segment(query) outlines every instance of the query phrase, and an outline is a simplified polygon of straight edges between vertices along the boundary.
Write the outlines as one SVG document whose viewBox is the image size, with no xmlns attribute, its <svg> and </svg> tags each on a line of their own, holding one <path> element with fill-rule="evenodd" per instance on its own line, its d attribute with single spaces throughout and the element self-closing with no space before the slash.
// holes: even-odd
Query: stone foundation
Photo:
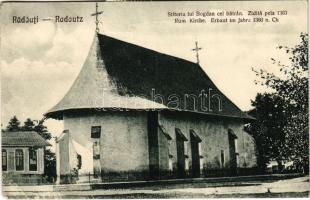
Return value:
<svg viewBox="0 0 310 200">
<path fill-rule="evenodd" d="M 2 184 L 5 185 L 37 185 L 47 183 L 47 181 L 42 174 L 22 174 L 6 173 L 2 173 Z"/>
</svg>

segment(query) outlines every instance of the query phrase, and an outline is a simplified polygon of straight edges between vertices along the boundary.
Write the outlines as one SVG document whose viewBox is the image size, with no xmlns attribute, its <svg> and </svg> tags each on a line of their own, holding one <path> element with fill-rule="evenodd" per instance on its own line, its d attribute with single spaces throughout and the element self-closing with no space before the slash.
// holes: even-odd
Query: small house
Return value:
<svg viewBox="0 0 310 200">
<path fill-rule="evenodd" d="M 38 183 L 42 182 L 43 178 L 44 170 L 44 151 L 47 146 L 51 146 L 46 140 L 37 133 L 33 131 L 22 131 L 10 132 L 2 131 L 2 170 L 3 184 L 11 184 L 34 183 Z"/>
</svg>

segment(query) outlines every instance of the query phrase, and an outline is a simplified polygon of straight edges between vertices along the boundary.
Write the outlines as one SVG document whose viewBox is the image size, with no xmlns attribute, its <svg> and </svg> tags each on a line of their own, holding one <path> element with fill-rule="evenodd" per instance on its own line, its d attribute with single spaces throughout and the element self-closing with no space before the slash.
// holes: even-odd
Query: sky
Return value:
<svg viewBox="0 0 310 200">
<path fill-rule="evenodd" d="M 195 62 L 196 58 L 192 50 L 197 40 L 202 49 L 199 53 L 201 66 L 218 88 L 240 108 L 245 111 L 251 109 L 251 102 L 258 92 L 263 92 L 267 89 L 254 84 L 255 76 L 251 69 L 265 69 L 271 72 L 277 72 L 276 66 L 272 65 L 271 57 L 285 61 L 286 54 L 275 47 L 279 45 L 293 46 L 299 42 L 299 34 L 307 31 L 307 1 L 234 1 L 230 2 L 221 1 L 205 2 L 111 2 L 99 3 L 99 10 L 105 11 L 100 18 L 100 32 L 119 39 L 171 55 Z M 1 81 L 1 120 L 2 128 L 5 128 L 10 118 L 15 115 L 23 122 L 26 118 L 39 119 L 65 95 L 80 71 L 89 49 L 95 32 L 94 18 L 89 15 L 95 11 L 95 3 L 77 3 L 59 2 L 57 3 L 5 3 L 1 5 L 1 41 L 0 45 Z M 217 11 L 242 11 L 255 10 L 270 11 L 287 10 L 288 14 L 281 17 L 279 23 L 254 23 L 232 24 L 211 23 L 199 24 L 177 24 L 172 17 L 168 17 L 168 12 Z M 53 18 L 57 15 L 62 16 L 81 16 L 85 19 L 83 23 L 55 23 L 51 21 L 40 22 L 36 24 L 20 24 L 12 23 L 12 16 L 39 16 L 39 18 Z M 46 124 L 51 133 L 56 136 L 62 132 L 62 121 L 47 119 Z"/>
</svg>

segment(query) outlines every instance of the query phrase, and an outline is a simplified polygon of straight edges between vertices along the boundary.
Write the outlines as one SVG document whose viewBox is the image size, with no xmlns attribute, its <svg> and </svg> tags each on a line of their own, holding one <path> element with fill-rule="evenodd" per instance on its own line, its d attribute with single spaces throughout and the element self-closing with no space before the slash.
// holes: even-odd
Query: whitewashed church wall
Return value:
<svg viewBox="0 0 310 200">
<path fill-rule="evenodd" d="M 93 151 L 92 147 L 91 130 L 91 126 L 101 126 L 100 151 L 100 160 L 101 170 L 108 173 L 136 172 L 149 171 L 149 158 L 147 124 L 147 112 L 137 111 L 135 112 L 108 112 L 97 114 L 76 116 L 64 115 L 64 129 L 69 130 L 71 138 L 91 152 Z M 232 129 L 237 136 L 237 147 L 238 159 L 237 164 L 239 168 L 251 168 L 256 166 L 255 147 L 253 138 L 247 133 L 243 131 L 244 122 L 242 120 L 225 118 L 221 120 L 201 117 L 193 117 L 193 115 L 183 114 L 182 115 L 174 113 L 172 114 L 160 112 L 159 123 L 171 137 L 169 148 L 167 147 L 168 143 L 164 135 L 159 131 L 159 153 L 160 157 L 159 161 L 160 169 L 166 171 L 169 167 L 169 163 L 168 149 L 171 156 L 173 168 L 177 166 L 176 137 L 175 128 L 179 128 L 189 141 L 185 143 L 187 146 L 186 151 L 188 167 L 191 168 L 191 155 L 190 132 L 191 128 L 202 139 L 200 152 L 202 165 L 204 169 L 213 169 L 217 170 L 222 169 L 229 170 L 230 164 L 230 159 L 228 135 L 228 129 Z M 224 164 L 221 163 L 221 150 L 224 150 Z M 82 156 L 82 169 L 86 164 L 87 160 Z M 91 168 L 88 172 L 92 172 Z"/>
<path fill-rule="evenodd" d="M 257 166 L 256 147 L 255 141 L 253 137 L 246 132 L 242 130 L 239 132 L 237 132 L 238 140 L 238 146 L 239 154 L 238 158 L 239 162 L 238 163 L 238 167 L 243 168 L 252 168 Z"/>
<path fill-rule="evenodd" d="M 222 119 L 222 120 L 195 118 L 190 116 L 174 114 L 170 115 L 168 113 L 160 114 L 160 122 L 172 138 L 170 151 L 173 156 L 173 165 L 176 166 L 177 159 L 176 144 L 176 137 L 175 128 L 179 128 L 188 140 L 185 144 L 187 145 L 187 153 L 189 165 L 191 165 L 191 163 L 190 129 L 194 130 L 197 135 L 202 139 L 201 146 L 201 156 L 203 156 L 202 160 L 204 169 L 220 169 L 222 168 L 229 169 L 230 165 L 230 159 L 228 135 L 228 128 L 232 129 L 238 137 L 237 150 L 239 154 L 238 162 L 238 167 L 244 167 L 242 162 L 239 160 L 246 161 L 246 167 L 252 167 L 256 166 L 255 150 L 253 138 L 245 132 L 243 130 L 244 123 L 239 120 Z M 221 150 L 224 150 L 224 161 L 223 166 L 221 163 Z"/>
<path fill-rule="evenodd" d="M 59 146 L 58 144 L 60 155 L 59 161 L 60 163 L 60 174 L 63 175 L 69 175 L 70 173 L 70 166 L 69 147 L 69 135 L 67 134 L 63 136 L 59 142 Z"/>
<path fill-rule="evenodd" d="M 179 128 L 184 135 L 189 141 L 184 143 L 187 147 L 187 152 L 184 153 L 188 156 L 188 162 L 191 163 L 190 133 L 191 129 L 195 131 L 199 136 L 202 140 L 201 145 L 201 154 L 203 157 L 203 161 L 207 168 L 221 168 L 220 157 L 221 150 L 224 150 L 225 154 L 225 161 L 224 166 L 229 168 L 229 155 L 228 140 L 228 136 L 224 129 L 222 128 L 223 124 L 219 121 L 215 121 L 211 123 L 206 123 L 203 121 L 194 120 L 189 117 L 175 117 L 178 115 L 170 116 L 166 114 L 160 116 L 160 122 L 164 127 L 172 138 L 170 151 L 173 156 L 173 165 L 176 166 L 177 159 L 176 138 L 175 128 Z"/>
<path fill-rule="evenodd" d="M 103 113 L 95 115 L 72 116 L 68 115 L 64 116 L 64 129 L 69 130 L 71 136 L 76 142 L 90 150 L 92 153 L 91 126 L 101 126 L 100 151 L 100 161 L 102 170 L 109 172 L 143 171 L 149 169 L 149 163 L 147 129 L 147 118 L 145 112 L 138 111 L 136 112 L 115 112 Z M 82 158 L 82 167 L 83 165 L 83 156 Z"/>
</svg>

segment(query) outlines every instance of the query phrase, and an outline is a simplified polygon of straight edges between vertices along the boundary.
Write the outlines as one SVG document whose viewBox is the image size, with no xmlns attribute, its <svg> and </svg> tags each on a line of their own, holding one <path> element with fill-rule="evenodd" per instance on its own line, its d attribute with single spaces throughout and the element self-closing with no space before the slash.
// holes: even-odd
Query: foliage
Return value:
<svg viewBox="0 0 310 200">
<path fill-rule="evenodd" d="M 285 64 L 272 58 L 273 64 L 279 68 L 279 75 L 262 70 L 253 70 L 260 79 L 255 82 L 273 90 L 275 95 L 279 97 L 283 103 L 283 111 L 285 114 L 285 122 L 281 128 L 283 130 L 285 137 L 285 144 L 282 148 L 283 154 L 286 158 L 301 161 L 306 167 L 309 162 L 309 140 L 308 133 L 309 133 L 308 102 L 308 34 L 302 32 L 300 35 L 301 42 L 293 47 L 279 46 L 278 48 L 285 51 L 289 56 L 290 64 Z"/>
<path fill-rule="evenodd" d="M 35 125 L 33 121 L 29 118 L 28 117 L 24 123 L 23 127 L 20 128 L 24 131 L 32 131 L 33 130 Z"/>
<path fill-rule="evenodd" d="M 56 171 L 56 157 L 55 153 L 51 152 L 50 149 L 46 149 L 45 152 L 45 156 L 44 160 L 45 168 L 44 172 L 49 182 L 53 182 L 55 181 L 57 176 Z"/>
<path fill-rule="evenodd" d="M 18 120 L 16 116 L 13 116 L 10 120 L 7 127 L 5 128 L 9 131 L 18 131 L 22 128 L 20 126 L 20 121 Z"/>
<path fill-rule="evenodd" d="M 248 112 L 250 115 L 254 116 L 257 120 L 244 127 L 246 131 L 252 134 L 256 142 L 257 150 L 258 165 L 263 172 L 269 160 L 274 159 L 279 161 L 284 158 L 283 152 L 283 148 L 285 144 L 285 134 L 283 128 L 285 124 L 285 120 L 284 103 L 282 99 L 278 96 L 274 94 L 262 94 L 258 93 L 254 102 L 253 100 L 251 105 L 255 108 Z"/>
<path fill-rule="evenodd" d="M 48 132 L 47 128 L 44 124 L 44 119 L 40 120 L 39 120 L 38 124 L 33 128 L 33 130 L 43 137 L 46 140 L 50 140 L 51 138 L 51 133 Z"/>
</svg>

